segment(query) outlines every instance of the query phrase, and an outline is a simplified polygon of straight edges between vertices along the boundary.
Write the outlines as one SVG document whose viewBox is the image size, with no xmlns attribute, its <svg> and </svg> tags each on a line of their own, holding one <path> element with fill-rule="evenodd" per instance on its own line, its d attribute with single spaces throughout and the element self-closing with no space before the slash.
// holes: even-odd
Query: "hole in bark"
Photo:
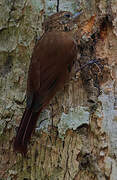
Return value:
<svg viewBox="0 0 117 180">
<path fill-rule="evenodd" d="M 95 101 L 91 99 L 89 99 L 88 102 L 92 104 L 95 104 Z"/>
<path fill-rule="evenodd" d="M 90 125 L 83 123 L 85 124 L 80 125 L 77 129 L 86 128 L 90 127 L 88 126 Z"/>
<path fill-rule="evenodd" d="M 0 72 L 1 76 L 5 76 L 6 75 L 10 72 L 13 65 L 12 60 L 13 57 L 11 55 L 7 55 L 6 60 L 1 69 L 0 68 Z"/>
</svg>

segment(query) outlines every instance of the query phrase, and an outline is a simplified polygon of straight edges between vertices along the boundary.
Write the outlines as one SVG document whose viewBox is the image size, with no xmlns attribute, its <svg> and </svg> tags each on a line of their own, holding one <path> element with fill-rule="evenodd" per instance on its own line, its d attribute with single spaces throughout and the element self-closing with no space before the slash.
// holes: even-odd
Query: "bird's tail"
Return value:
<svg viewBox="0 0 117 180">
<path fill-rule="evenodd" d="M 27 150 L 27 144 L 29 141 L 32 133 L 35 128 L 36 124 L 39 114 L 39 112 L 32 112 L 32 110 L 30 109 L 25 109 L 25 110 L 20 123 L 17 134 L 16 135 L 14 142 L 14 151 L 21 152 L 19 153 L 26 154 Z"/>
</svg>

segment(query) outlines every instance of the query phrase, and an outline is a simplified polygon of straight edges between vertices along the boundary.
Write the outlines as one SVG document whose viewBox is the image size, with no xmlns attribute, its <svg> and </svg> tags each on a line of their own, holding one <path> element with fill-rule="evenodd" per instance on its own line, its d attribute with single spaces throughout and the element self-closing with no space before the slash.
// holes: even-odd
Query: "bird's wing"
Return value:
<svg viewBox="0 0 117 180">
<path fill-rule="evenodd" d="M 55 33 L 49 32 L 39 40 L 38 44 L 35 46 L 30 65 L 29 70 L 27 88 L 27 97 L 28 95 L 27 101 L 27 103 L 30 107 L 32 103 L 33 109 L 37 111 L 39 108 L 47 103 L 55 93 L 60 82 L 65 79 L 64 75 L 65 75 L 67 67 L 67 65 L 71 64 L 74 59 L 76 55 L 76 46 L 73 39 L 69 35 L 69 34 L 62 32 L 53 32 Z"/>
</svg>

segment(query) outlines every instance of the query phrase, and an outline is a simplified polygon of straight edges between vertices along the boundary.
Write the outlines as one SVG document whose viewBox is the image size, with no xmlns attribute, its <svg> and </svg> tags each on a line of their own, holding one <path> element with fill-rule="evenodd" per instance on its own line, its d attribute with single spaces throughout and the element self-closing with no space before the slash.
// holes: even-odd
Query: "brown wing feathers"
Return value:
<svg viewBox="0 0 117 180">
<path fill-rule="evenodd" d="M 40 113 L 44 107 L 48 104 L 51 99 L 59 89 L 60 85 L 63 85 L 67 76 L 68 66 L 71 65 L 77 53 L 76 50 L 76 46 L 72 37 L 68 32 L 63 32 L 63 29 L 61 32 L 61 26 L 59 32 L 57 28 L 57 32 L 54 30 L 45 33 L 45 35 L 41 38 L 36 46 L 35 46 L 30 65 L 29 69 L 27 85 L 27 106 L 22 117 L 14 143 L 14 150 L 23 154 L 27 153 L 27 143 L 29 142 L 31 135 L 34 130 Z M 56 14 L 58 19 L 61 15 L 61 13 L 57 14 Z"/>
</svg>

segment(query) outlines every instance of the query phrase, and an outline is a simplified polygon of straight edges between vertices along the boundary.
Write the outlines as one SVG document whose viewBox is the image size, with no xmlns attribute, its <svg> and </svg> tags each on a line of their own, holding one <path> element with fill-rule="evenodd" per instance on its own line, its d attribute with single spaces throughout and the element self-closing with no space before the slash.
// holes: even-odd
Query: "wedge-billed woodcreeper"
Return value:
<svg viewBox="0 0 117 180">
<path fill-rule="evenodd" d="M 35 128 L 38 118 L 41 112 L 64 83 L 68 76 L 69 66 L 71 69 L 73 62 L 76 58 L 77 54 L 77 45 L 75 41 L 74 34 L 74 25 L 77 20 L 79 13 L 73 15 L 69 12 L 63 11 L 53 15 L 49 17 L 47 21 L 45 21 L 44 26 L 45 31 L 41 38 L 38 41 L 34 48 L 29 68 L 27 84 L 27 104 L 19 126 L 14 142 L 14 150 L 23 154 L 27 153 L 27 144 L 29 141 L 32 133 Z"/>
</svg>

